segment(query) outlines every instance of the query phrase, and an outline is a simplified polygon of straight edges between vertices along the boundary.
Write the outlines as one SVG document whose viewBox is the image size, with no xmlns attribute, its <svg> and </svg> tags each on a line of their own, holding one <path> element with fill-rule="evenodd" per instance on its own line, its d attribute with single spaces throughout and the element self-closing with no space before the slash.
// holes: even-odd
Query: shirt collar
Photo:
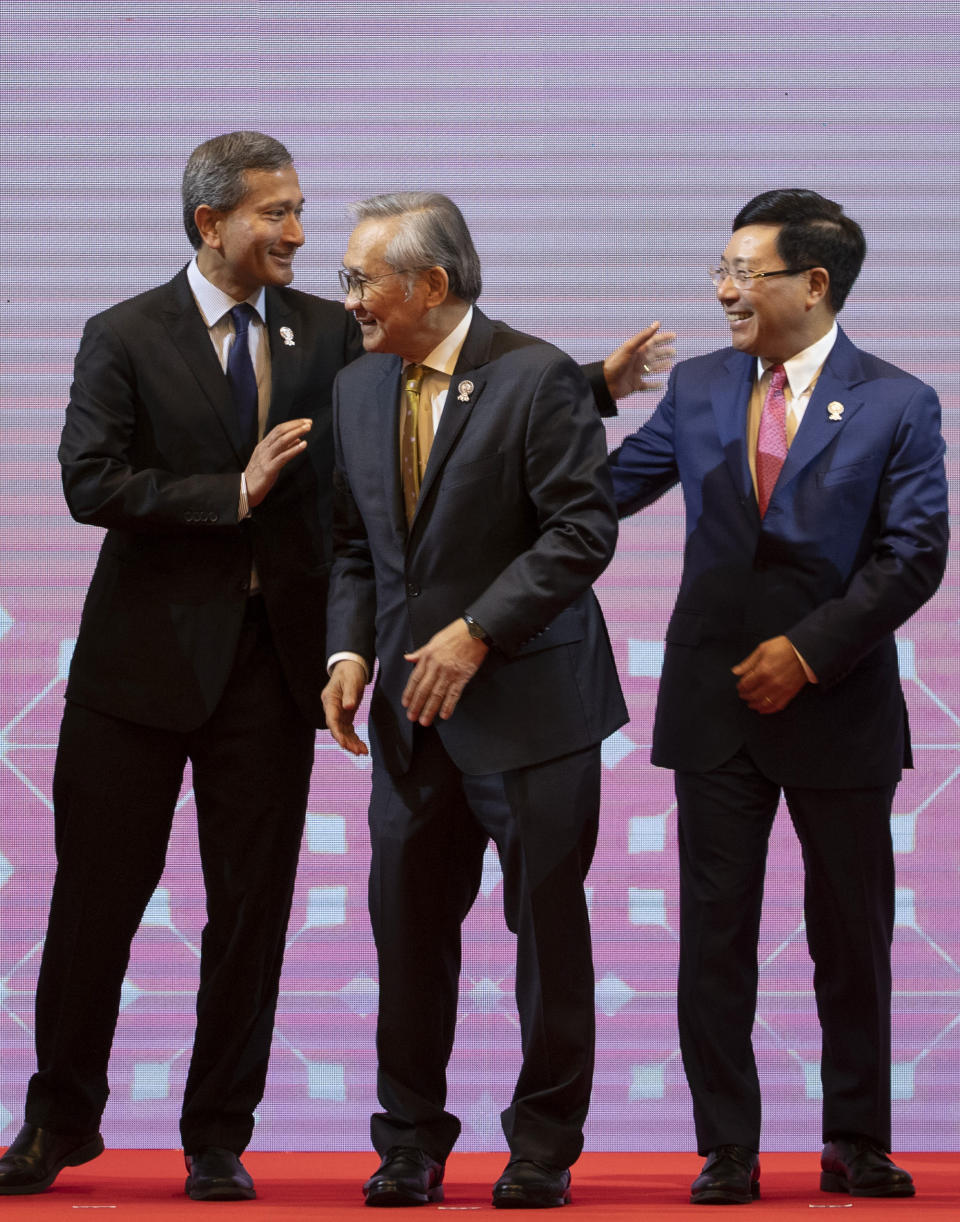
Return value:
<svg viewBox="0 0 960 1222">
<path fill-rule="evenodd" d="M 449 376 L 453 374 L 472 321 L 473 309 L 472 304 L 461 321 L 457 325 L 420 363 L 429 369 Z M 405 367 L 412 362 L 405 362 Z"/>
<path fill-rule="evenodd" d="M 792 395 L 794 399 L 805 393 L 832 349 L 838 335 L 838 326 L 835 320 L 828 333 L 808 347 L 782 363 L 784 367 Z M 759 379 L 774 363 L 758 357 L 757 374 Z"/>
<path fill-rule="evenodd" d="M 208 328 L 211 328 L 221 321 L 238 302 L 206 278 L 200 271 L 195 257 L 187 266 L 187 278 L 198 307 Z M 249 296 L 246 300 L 254 309 L 262 322 L 266 323 L 265 288 L 261 287 Z"/>
</svg>

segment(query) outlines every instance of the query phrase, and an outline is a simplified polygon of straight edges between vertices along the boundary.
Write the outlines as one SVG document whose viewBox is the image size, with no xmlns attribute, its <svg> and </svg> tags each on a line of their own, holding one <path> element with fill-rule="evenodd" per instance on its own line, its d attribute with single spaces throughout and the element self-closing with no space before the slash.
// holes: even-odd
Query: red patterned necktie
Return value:
<svg viewBox="0 0 960 1222">
<path fill-rule="evenodd" d="M 787 379 L 783 365 L 775 365 L 769 370 L 771 377 L 762 409 L 757 442 L 756 467 L 758 499 L 761 517 L 766 513 L 772 493 L 787 455 L 788 448 L 786 428 L 786 401 L 784 391 Z"/>
</svg>

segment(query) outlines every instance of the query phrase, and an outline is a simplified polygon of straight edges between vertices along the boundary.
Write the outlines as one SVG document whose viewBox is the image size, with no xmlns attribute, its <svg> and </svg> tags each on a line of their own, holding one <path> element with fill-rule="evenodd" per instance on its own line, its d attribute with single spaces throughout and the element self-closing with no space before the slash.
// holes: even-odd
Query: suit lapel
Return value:
<svg viewBox="0 0 960 1222">
<path fill-rule="evenodd" d="M 170 291 L 168 302 L 161 308 L 163 320 L 172 341 L 195 378 L 208 407 L 239 461 L 243 462 L 246 449 L 230 390 L 203 319 L 196 305 L 184 270 L 179 273 L 169 285 Z"/>
<path fill-rule="evenodd" d="M 384 484 L 384 501 L 391 522 L 399 537 L 405 538 L 407 527 L 400 476 L 399 435 L 399 412 L 401 361 L 399 357 L 391 356 L 384 359 L 380 380 L 373 387 L 374 413 L 370 437 L 375 447 L 371 453 L 371 460 L 381 466 Z"/>
<path fill-rule="evenodd" d="M 265 432 L 284 420 L 289 419 L 301 378 L 305 349 L 305 330 L 300 312 L 288 297 L 275 289 L 268 288 L 266 296 L 267 332 L 270 348 L 270 372 L 271 384 L 270 403 Z"/>
<path fill-rule="evenodd" d="M 861 408 L 864 401 L 854 387 L 863 380 L 857 350 L 841 330 L 836 342 L 827 358 L 788 453 L 772 497 L 776 499 L 825 447 L 831 443 Z"/>
<path fill-rule="evenodd" d="M 752 497 L 755 507 L 747 447 L 747 416 L 755 366 L 755 359 L 743 353 L 731 352 L 713 377 L 709 392 L 717 430 L 727 465 L 742 502 L 749 504 Z"/>
<path fill-rule="evenodd" d="M 481 367 L 488 362 L 494 327 L 483 313 L 474 306 L 474 315 L 452 377 L 425 471 L 417 511 L 414 517 L 415 524 L 432 486 L 439 477 L 445 463 L 482 393 L 486 379 L 486 370 Z M 399 457 L 395 466 L 399 468 Z"/>
</svg>

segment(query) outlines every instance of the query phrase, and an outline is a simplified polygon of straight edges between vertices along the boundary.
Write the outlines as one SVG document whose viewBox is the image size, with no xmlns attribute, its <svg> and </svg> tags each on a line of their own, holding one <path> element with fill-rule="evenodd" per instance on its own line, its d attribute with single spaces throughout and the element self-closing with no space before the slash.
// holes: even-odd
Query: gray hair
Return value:
<svg viewBox="0 0 960 1222">
<path fill-rule="evenodd" d="M 349 210 L 356 221 L 402 217 L 406 221 L 387 245 L 385 260 L 397 270 L 442 267 L 448 275 L 450 292 L 471 305 L 480 296 L 482 285 L 480 261 L 462 213 L 452 200 L 440 193 L 411 191 L 378 195 L 349 205 Z"/>
<path fill-rule="evenodd" d="M 217 136 L 199 145 L 189 157 L 182 180 L 182 202 L 184 227 L 192 246 L 198 251 L 202 245 L 202 239 L 194 219 L 196 209 L 204 204 L 219 211 L 229 211 L 238 205 L 248 189 L 245 174 L 246 170 L 278 170 L 292 164 L 292 157 L 284 145 L 274 138 L 258 132 L 238 131 Z"/>
</svg>

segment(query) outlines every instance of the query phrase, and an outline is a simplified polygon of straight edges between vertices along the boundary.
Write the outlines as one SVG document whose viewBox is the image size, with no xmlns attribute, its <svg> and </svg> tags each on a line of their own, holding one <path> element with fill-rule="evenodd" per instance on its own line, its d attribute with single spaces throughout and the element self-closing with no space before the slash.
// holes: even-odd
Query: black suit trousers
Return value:
<svg viewBox="0 0 960 1222">
<path fill-rule="evenodd" d="M 195 1041 L 185 1087 L 180 1135 L 187 1152 L 212 1144 L 241 1153 L 252 1134 L 253 1111 L 263 1094 L 288 919 L 313 761 L 314 730 L 295 707 L 276 657 L 260 598 L 250 599 L 231 676 L 214 714 L 195 731 L 181 733 L 141 726 L 68 702 L 62 723 L 54 780 L 57 870 L 36 999 L 37 1072 L 28 1086 L 26 1121 L 66 1134 L 96 1131 L 108 1096 L 107 1069 L 132 939 L 162 874 L 173 815 L 187 760 L 191 762 L 208 920 L 202 933 Z"/>
<path fill-rule="evenodd" d="M 394 1146 L 418 1146 L 442 1162 L 461 1131 L 459 1120 L 446 1109 L 446 1070 L 454 1041 L 461 956 L 461 927 L 479 891 L 486 842 L 494 840 L 503 872 L 505 920 L 517 939 L 515 992 L 520 1021 L 522 1063 L 511 1102 L 500 1117 L 512 1156 L 568 1167 L 581 1152 L 594 1063 L 594 983 L 589 922 L 583 884 L 596 845 L 600 792 L 599 745 L 543 764 L 479 777 L 462 774 L 448 757 L 435 730 L 416 728 L 411 769 L 395 778 L 375 762 L 370 814 L 372 853 L 369 899 L 379 967 L 378 1096 L 385 1111 L 372 1117 L 372 1142 L 381 1155 Z"/>
<path fill-rule="evenodd" d="M 706 773 L 676 773 L 680 866 L 681 926 L 678 1007 L 681 1052 L 693 1100 L 698 1149 L 704 1155 L 723 1143 L 759 1150 L 761 1120 L 760 1086 L 751 1038 L 757 1003 L 758 977 L 757 955 L 767 846 L 782 788 L 762 774 L 743 750 L 721 767 Z M 813 984 L 822 1036 L 823 1141 L 844 1133 L 862 1134 L 890 1149 L 890 1067 L 891 948 L 894 920 L 895 885 L 890 816 L 895 785 L 872 788 L 832 789 L 785 787 L 783 793 L 803 852 L 805 936 L 814 966 Z"/>
</svg>

